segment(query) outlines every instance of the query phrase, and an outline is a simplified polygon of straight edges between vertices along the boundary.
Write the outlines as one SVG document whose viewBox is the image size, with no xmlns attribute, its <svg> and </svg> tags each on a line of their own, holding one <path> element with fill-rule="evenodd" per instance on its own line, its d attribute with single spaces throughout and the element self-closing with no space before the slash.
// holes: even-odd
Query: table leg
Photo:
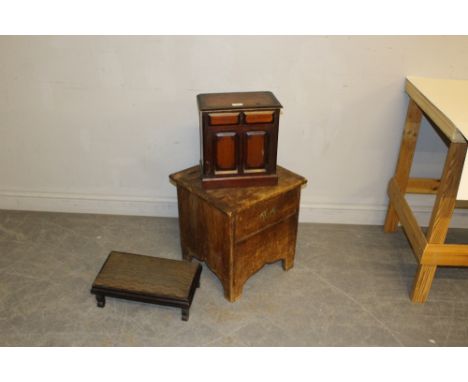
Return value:
<svg viewBox="0 0 468 382">
<path fill-rule="evenodd" d="M 403 133 L 398 160 L 394 176 L 401 191 L 404 193 L 406 189 L 409 177 L 414 155 L 422 117 L 422 111 L 413 100 L 410 99 L 407 112 L 405 127 Z M 395 232 L 399 222 L 397 214 L 391 203 L 389 204 L 384 225 L 384 232 Z"/>
<path fill-rule="evenodd" d="M 419 264 L 417 272 L 413 282 L 413 286 L 412 290 L 411 297 L 412 302 L 417 303 L 424 303 L 426 300 L 429 293 L 436 270 L 437 266 L 435 265 L 429 265 Z"/>
<path fill-rule="evenodd" d="M 443 244 L 445 241 L 450 222 L 455 206 L 457 194 L 462 172 L 467 148 L 467 143 L 450 143 L 449 149 L 445 163 L 440 185 L 437 194 L 426 236 L 428 244 Z M 411 297 L 412 301 L 418 303 L 425 303 L 430 290 L 435 273 L 437 265 L 424 265 L 424 253 L 414 281 Z"/>
</svg>

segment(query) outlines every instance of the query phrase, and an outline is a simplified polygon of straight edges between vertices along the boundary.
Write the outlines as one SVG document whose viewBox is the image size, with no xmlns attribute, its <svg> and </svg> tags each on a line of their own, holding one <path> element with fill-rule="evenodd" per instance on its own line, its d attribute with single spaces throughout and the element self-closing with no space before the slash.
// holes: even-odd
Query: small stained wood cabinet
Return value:
<svg viewBox="0 0 468 382">
<path fill-rule="evenodd" d="M 270 91 L 256 92 L 221 93 L 200 94 L 197 97 L 200 121 L 201 171 L 202 184 L 204 188 L 238 187 L 251 186 L 276 185 L 278 181 L 276 170 L 278 132 L 280 111 L 282 106 Z"/>
</svg>

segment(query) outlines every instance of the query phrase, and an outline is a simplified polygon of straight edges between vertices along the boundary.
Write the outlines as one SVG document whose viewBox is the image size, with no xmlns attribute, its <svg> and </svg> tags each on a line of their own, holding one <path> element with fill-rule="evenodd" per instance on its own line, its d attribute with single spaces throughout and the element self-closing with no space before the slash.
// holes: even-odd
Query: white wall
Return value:
<svg viewBox="0 0 468 382">
<path fill-rule="evenodd" d="M 386 185 L 394 170 L 408 100 L 404 92 L 404 77 L 410 75 L 468 79 L 468 37 L 460 37 L 169 37 L 0 37 L 0 208 L 170 216 L 177 215 L 175 188 L 168 182 L 168 174 L 196 164 L 199 158 L 199 145 L 196 94 L 206 92 L 272 90 L 284 107 L 280 127 L 278 163 L 307 177 L 310 184 L 303 190 L 301 221 L 382 224 L 386 205 Z M 445 147 L 425 123 L 413 173 L 422 176 L 438 176 L 443 164 Z M 412 198 L 423 220 L 427 219 L 427 198 Z M 466 215 L 459 213 L 453 225 L 468 226 Z"/>
</svg>

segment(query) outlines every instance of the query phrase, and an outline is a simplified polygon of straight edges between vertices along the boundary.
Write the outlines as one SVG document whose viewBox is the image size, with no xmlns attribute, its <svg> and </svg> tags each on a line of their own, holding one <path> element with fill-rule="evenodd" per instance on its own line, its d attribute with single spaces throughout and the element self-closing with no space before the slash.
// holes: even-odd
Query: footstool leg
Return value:
<svg viewBox="0 0 468 382">
<path fill-rule="evenodd" d="M 96 295 L 97 305 L 98 307 L 103 308 L 105 305 L 105 296 L 103 295 Z"/>
<path fill-rule="evenodd" d="M 189 317 L 189 308 L 182 308 L 182 320 L 184 321 L 188 321 Z"/>
</svg>

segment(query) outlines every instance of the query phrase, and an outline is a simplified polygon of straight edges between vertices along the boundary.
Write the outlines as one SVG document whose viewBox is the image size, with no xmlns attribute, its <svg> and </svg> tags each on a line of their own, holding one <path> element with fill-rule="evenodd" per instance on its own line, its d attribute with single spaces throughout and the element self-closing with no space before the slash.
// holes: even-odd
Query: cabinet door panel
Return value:
<svg viewBox="0 0 468 382">
<path fill-rule="evenodd" d="M 219 132 L 214 134 L 214 153 L 215 157 L 213 162 L 215 163 L 215 173 L 238 173 L 238 135 L 234 132 Z"/>
<path fill-rule="evenodd" d="M 254 131 L 252 132 L 246 132 L 245 135 L 244 163 L 245 168 L 245 172 L 253 172 L 266 171 L 267 159 L 267 154 L 268 136 L 267 132 L 263 131 Z"/>
</svg>

